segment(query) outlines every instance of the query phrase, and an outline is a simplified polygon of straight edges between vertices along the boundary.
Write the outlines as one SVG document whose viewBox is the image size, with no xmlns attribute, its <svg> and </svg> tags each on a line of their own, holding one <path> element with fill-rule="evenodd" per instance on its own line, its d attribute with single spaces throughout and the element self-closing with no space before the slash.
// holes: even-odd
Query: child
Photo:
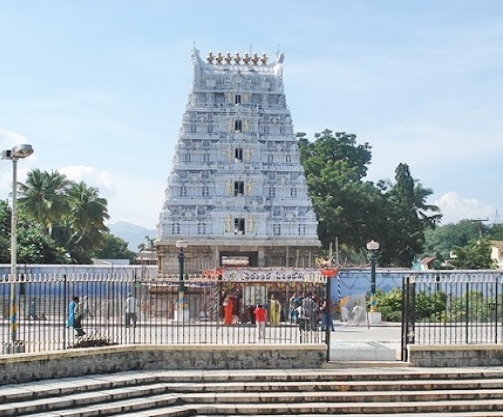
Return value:
<svg viewBox="0 0 503 417">
<path fill-rule="evenodd" d="M 255 321 L 257 329 L 257 333 L 258 341 L 266 339 L 265 338 L 265 328 L 267 317 L 267 312 L 264 307 L 263 305 L 259 305 L 254 309 L 253 313 L 255 317 Z"/>
</svg>

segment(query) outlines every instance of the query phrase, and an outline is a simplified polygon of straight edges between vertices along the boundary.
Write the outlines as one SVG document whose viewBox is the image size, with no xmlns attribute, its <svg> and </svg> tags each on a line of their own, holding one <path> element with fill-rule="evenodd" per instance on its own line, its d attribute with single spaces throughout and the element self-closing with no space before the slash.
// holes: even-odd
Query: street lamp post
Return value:
<svg viewBox="0 0 503 417">
<path fill-rule="evenodd" d="M 376 292 L 376 251 L 379 250 L 380 244 L 372 239 L 371 241 L 367 243 L 367 249 L 370 253 L 371 267 L 371 274 L 370 297 L 370 305 L 369 320 L 369 324 L 381 324 L 381 314 L 377 311 Z"/>
<path fill-rule="evenodd" d="M 182 239 L 176 242 L 176 246 L 178 249 L 179 275 L 178 282 L 178 293 L 177 316 L 177 321 L 183 323 L 184 321 L 185 302 L 184 297 L 185 290 L 184 281 L 184 266 L 185 258 L 184 249 L 188 247 L 188 243 Z"/>
<path fill-rule="evenodd" d="M 17 334 L 17 321 L 16 290 L 17 268 L 17 162 L 19 159 L 23 159 L 31 155 L 34 151 L 31 145 L 27 144 L 16 145 L 11 150 L 4 150 L 2 153 L 2 159 L 11 160 L 13 164 L 12 202 L 11 225 L 11 262 L 10 285 L 10 325 L 12 348 L 12 353 L 14 353 L 15 348 L 14 344 L 18 341 Z"/>
</svg>

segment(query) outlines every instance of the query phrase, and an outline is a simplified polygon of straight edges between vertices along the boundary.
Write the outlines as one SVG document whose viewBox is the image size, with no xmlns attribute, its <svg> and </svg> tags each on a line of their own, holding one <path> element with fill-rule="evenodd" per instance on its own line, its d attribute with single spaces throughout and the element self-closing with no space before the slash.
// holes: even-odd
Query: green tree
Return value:
<svg viewBox="0 0 503 417">
<path fill-rule="evenodd" d="M 442 219 L 438 207 L 426 203 L 427 198 L 432 194 L 432 190 L 423 187 L 421 183 L 412 177 L 408 165 L 400 163 L 395 170 L 395 184 L 387 187 L 381 181 L 380 186 L 385 193 L 386 199 L 385 210 L 387 218 L 387 224 L 382 229 L 381 249 L 379 255 L 379 263 L 387 265 L 392 265 L 400 267 L 410 267 L 417 256 L 422 253 L 425 240 L 424 233 L 426 229 L 433 227 Z"/>
<path fill-rule="evenodd" d="M 0 200 L 0 263 L 10 263 L 10 245 L 11 223 L 11 208 L 7 200 Z"/>
<path fill-rule="evenodd" d="M 456 269 L 475 270 L 492 269 L 496 269 L 496 263 L 491 257 L 491 243 L 486 239 L 481 239 L 477 240 L 473 239 L 468 242 L 468 244 L 462 247 L 458 246 L 453 248 L 454 258 L 450 261 Z"/>
<path fill-rule="evenodd" d="M 25 184 L 19 183 L 19 195 L 18 202 L 20 208 L 24 208 L 26 215 L 34 220 L 35 222 L 44 226 L 48 235 L 52 237 L 52 229 L 54 224 L 58 222 L 68 212 L 68 204 L 66 194 L 70 181 L 63 175 L 56 171 L 49 173 L 45 171 L 43 172 L 38 169 L 34 169 L 28 173 Z"/>
<path fill-rule="evenodd" d="M 17 232 L 17 258 L 19 263 L 66 263 L 65 249 L 57 245 L 55 241 L 47 235 L 45 228 L 28 217 L 21 206 L 18 211 Z M 0 201 L 0 263 L 9 263 L 11 259 L 10 255 L 11 243 L 11 208 L 7 201 Z"/>
<path fill-rule="evenodd" d="M 66 255 L 66 249 L 57 245 L 55 241 L 51 237 L 46 234 L 46 231 L 42 225 L 39 225 L 30 220 L 19 218 L 17 244 L 18 250 L 18 263 L 25 263 L 48 264 L 65 264 L 69 261 Z"/>
<path fill-rule="evenodd" d="M 425 242 L 422 257 L 429 256 L 439 256 L 444 259 L 449 259 L 452 250 L 454 246 L 466 246 L 470 240 L 477 239 L 479 235 L 477 223 L 467 219 L 457 223 L 442 225 L 435 228 L 430 228 L 425 231 Z"/>
<path fill-rule="evenodd" d="M 103 233 L 109 231 L 104 222 L 109 218 L 106 200 L 100 197 L 97 188 L 89 187 L 83 182 L 77 183 L 70 181 L 63 175 L 54 171 L 50 173 L 35 169 L 28 174 L 26 184 L 19 184 L 19 209 L 25 213 L 27 220 L 31 220 L 34 224 L 42 226 L 45 234 L 54 241 L 55 247 L 63 250 L 65 254 L 70 256 L 75 263 L 90 263 L 92 253 L 102 247 L 105 243 Z M 54 256 L 48 256 L 46 263 L 53 262 L 48 259 L 54 259 Z"/>
<path fill-rule="evenodd" d="M 485 297 L 482 291 L 474 290 L 469 290 L 461 296 L 453 299 L 451 302 L 451 310 L 448 316 L 448 320 L 454 322 L 465 321 L 467 320 L 471 322 L 484 322 L 491 319 L 490 300 Z"/>
<path fill-rule="evenodd" d="M 403 298 L 401 288 L 396 287 L 391 290 L 392 291 L 386 292 L 379 290 L 376 291 L 376 296 L 378 308 L 382 315 L 382 318 L 384 321 L 397 322 L 401 321 L 402 313 L 402 304 Z"/>
<path fill-rule="evenodd" d="M 136 254 L 132 251 L 128 249 L 128 243 L 122 239 L 109 233 L 106 232 L 102 234 L 103 238 L 103 244 L 100 248 L 93 253 L 93 258 L 106 259 L 128 259 L 133 262 Z"/>
<path fill-rule="evenodd" d="M 69 247 L 69 251 L 73 258 L 80 263 L 87 263 L 91 261 L 91 253 L 96 250 L 101 248 L 104 243 L 104 237 L 103 232 L 109 232 L 104 223 L 109 218 L 106 199 L 100 198 L 97 188 L 89 187 L 83 182 L 71 184 L 67 191 L 67 198 L 69 210 L 65 217 L 65 224 L 70 231 Z"/>
<path fill-rule="evenodd" d="M 447 295 L 441 291 L 422 291 L 416 295 L 415 303 L 416 311 L 416 319 L 421 320 L 426 319 L 433 322 L 440 321 L 444 319 L 447 306 Z"/>
<path fill-rule="evenodd" d="M 337 236 L 341 245 L 345 244 L 354 248 L 362 248 L 371 236 L 376 236 L 380 223 L 377 219 L 381 216 L 382 196 L 379 190 L 370 182 L 365 182 L 361 179 L 366 175 L 371 158 L 370 145 L 366 143 L 362 145 L 356 143 L 356 134 L 334 133 L 330 130 L 324 130 L 321 134 L 316 134 L 314 142 L 309 142 L 303 133 L 297 134 L 302 164 L 304 168 L 310 196 L 319 222 L 318 235 L 324 248 L 327 249 Z"/>
<path fill-rule="evenodd" d="M 503 241 L 503 224 L 499 223 L 494 223 L 488 228 L 487 233 L 487 237 L 492 240 L 501 241 Z"/>
</svg>

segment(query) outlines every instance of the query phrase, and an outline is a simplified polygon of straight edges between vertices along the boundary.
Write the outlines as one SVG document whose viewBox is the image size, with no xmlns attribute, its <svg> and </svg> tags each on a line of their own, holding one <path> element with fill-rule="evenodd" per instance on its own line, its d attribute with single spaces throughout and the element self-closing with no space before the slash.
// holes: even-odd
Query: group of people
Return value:
<svg viewBox="0 0 503 417">
<path fill-rule="evenodd" d="M 335 331 L 331 313 L 327 307 L 327 300 L 318 300 L 314 294 L 310 294 L 304 297 L 297 293 L 290 298 L 290 319 L 292 323 L 298 323 L 301 330 L 316 330 L 321 324 L 321 330 L 328 328 Z M 276 294 L 271 294 L 267 308 L 262 304 L 250 307 L 250 317 L 257 327 L 259 340 L 264 338 L 266 322 L 273 326 L 280 325 L 282 314 L 282 305 Z M 67 327 L 75 330 L 75 336 L 80 337 L 86 334 L 83 328 L 83 321 L 85 317 L 92 317 L 88 304 L 87 296 L 81 300 L 78 296 L 74 296 L 68 305 Z M 240 298 L 238 293 L 225 294 L 222 304 L 224 325 L 238 324 L 240 317 Z M 136 328 L 138 317 L 138 303 L 133 293 L 129 293 L 124 303 L 124 322 L 126 327 Z"/>
<path fill-rule="evenodd" d="M 83 329 L 83 319 L 86 317 L 94 317 L 90 311 L 88 301 L 88 297 L 86 296 L 81 299 L 77 296 L 74 296 L 68 305 L 67 310 L 67 328 L 73 328 L 75 331 L 75 337 L 81 337 L 87 334 Z M 132 293 L 129 293 L 124 303 L 125 326 L 130 327 L 131 323 L 135 329 L 136 327 L 138 315 L 137 313 L 138 309 L 138 304 L 136 299 Z"/>
<path fill-rule="evenodd" d="M 237 324 L 248 321 L 244 318 L 245 312 L 241 310 L 241 298 L 238 292 L 234 292 L 230 293 L 225 293 L 222 303 L 224 325 L 228 325 Z M 271 326 L 277 326 L 280 324 L 281 318 L 282 307 L 280 302 L 273 293 L 270 298 L 266 318 L 269 322 Z M 245 309 L 250 316 L 248 318 L 252 323 L 256 323 L 255 311 L 258 305 L 246 306 Z M 261 304 L 263 309 L 265 309 L 265 305 Z"/>
<path fill-rule="evenodd" d="M 295 323 L 299 323 L 300 330 L 317 330 L 321 325 L 321 330 L 325 331 L 328 327 L 331 331 L 335 330 L 331 312 L 329 310 L 329 306 L 326 300 L 318 301 L 313 293 L 305 297 L 301 297 L 299 293 L 291 297 L 291 305 L 292 311 L 296 313 L 290 316 L 295 318 Z M 281 304 L 275 295 L 271 295 L 269 306 L 269 314 L 263 305 L 258 305 L 254 308 L 253 313 L 257 329 L 257 337 L 259 341 L 265 339 L 265 329 L 268 318 L 271 326 L 279 325 L 281 317 Z"/>
<path fill-rule="evenodd" d="M 335 331 L 332 315 L 332 313 L 328 307 L 327 299 L 318 299 L 314 293 L 303 296 L 299 293 L 295 293 L 290 300 L 290 322 L 299 324 L 299 325 L 302 330 L 315 330 L 319 328 L 324 332 L 328 327 L 331 331 Z"/>
</svg>

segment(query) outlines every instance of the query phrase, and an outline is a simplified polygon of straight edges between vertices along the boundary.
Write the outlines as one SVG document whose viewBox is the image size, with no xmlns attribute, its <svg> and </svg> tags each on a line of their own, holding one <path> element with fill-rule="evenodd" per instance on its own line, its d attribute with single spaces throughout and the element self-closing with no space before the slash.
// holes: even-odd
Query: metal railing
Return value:
<svg viewBox="0 0 503 417">
<path fill-rule="evenodd" d="M 54 351 L 89 346 L 99 346 L 119 344 L 227 344 L 265 343 L 280 344 L 307 343 L 321 343 L 325 335 L 318 327 L 318 320 L 311 326 L 298 321 L 291 300 L 293 294 L 313 294 L 316 299 L 324 298 L 326 282 L 237 282 L 185 276 L 183 283 L 183 306 L 179 304 L 181 287 L 178 278 L 159 280 L 115 273 L 111 274 L 22 274 L 13 282 L 6 275 L 0 282 L 0 343 L 4 346 L 3 353 Z M 82 329 L 85 335 L 81 337 L 77 336 L 72 322 L 68 324 L 70 303 L 75 295 L 79 298 L 83 310 Z M 259 338 L 253 310 L 259 304 L 263 304 L 268 312 L 268 319 L 263 340 Z M 277 314 L 273 309 L 271 299 L 276 299 L 280 306 Z M 136 309 L 126 316 L 126 304 L 134 305 Z M 15 306 L 11 305 L 11 291 L 15 291 Z M 129 303 L 125 302 L 129 295 L 135 298 Z M 229 300 L 233 305 L 231 313 L 229 306 Z"/>
<path fill-rule="evenodd" d="M 402 348 L 405 349 L 407 344 L 498 344 L 503 342 L 503 271 L 439 271 L 435 272 L 409 274 L 404 278 L 402 292 L 403 296 L 402 325 Z"/>
</svg>

